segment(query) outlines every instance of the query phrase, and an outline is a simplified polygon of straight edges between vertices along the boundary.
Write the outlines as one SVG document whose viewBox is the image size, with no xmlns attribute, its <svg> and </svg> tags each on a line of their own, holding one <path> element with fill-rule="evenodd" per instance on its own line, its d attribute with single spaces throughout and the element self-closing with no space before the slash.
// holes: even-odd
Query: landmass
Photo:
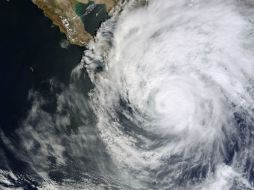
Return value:
<svg viewBox="0 0 254 190">
<path fill-rule="evenodd" d="M 109 13 L 113 8 L 116 4 L 116 0 L 32 0 L 34 4 L 36 4 L 39 8 L 43 10 L 44 14 L 51 19 L 54 25 L 58 26 L 61 32 L 65 33 L 66 36 L 70 43 L 78 45 L 83 46 L 95 35 L 97 30 L 102 22 L 109 18 Z"/>
</svg>

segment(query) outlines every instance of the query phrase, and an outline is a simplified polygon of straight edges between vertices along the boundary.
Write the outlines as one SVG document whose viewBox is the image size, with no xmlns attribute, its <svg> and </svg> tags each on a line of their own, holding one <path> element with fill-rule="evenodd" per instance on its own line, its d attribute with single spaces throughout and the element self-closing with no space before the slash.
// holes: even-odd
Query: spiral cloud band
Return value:
<svg viewBox="0 0 254 190">
<path fill-rule="evenodd" d="M 9 167 L 0 171 L 0 189 L 23 189 L 62 190 L 126 190 L 254 190 L 254 0 L 121 0 L 113 13 L 112 17 L 102 24 L 94 40 L 89 43 L 80 64 L 73 70 L 70 83 L 66 86 L 54 79 L 49 81 L 49 96 L 31 90 L 29 94 L 32 105 L 27 117 L 8 138 L 0 129 L 0 140 L 5 147 L 4 151 L 0 149 L 1 163 Z M 18 164 L 11 164 L 10 155 L 14 155 Z"/>
<path fill-rule="evenodd" d="M 253 119 L 254 39 L 253 31 L 254 5 L 252 1 L 244 0 L 227 0 L 223 1 L 215 0 L 180 0 L 176 1 L 156 0 L 150 0 L 139 7 L 135 1 L 129 3 L 116 22 L 106 22 L 101 28 L 95 43 L 90 43 L 90 50 L 86 51 L 84 59 L 96 87 L 92 95 L 93 99 L 93 106 L 98 119 L 97 125 L 106 148 L 119 171 L 119 180 L 125 185 L 139 189 L 252 189 L 253 179 Z M 92 70 L 98 62 L 104 64 L 105 71 L 101 72 L 93 72 Z"/>
</svg>

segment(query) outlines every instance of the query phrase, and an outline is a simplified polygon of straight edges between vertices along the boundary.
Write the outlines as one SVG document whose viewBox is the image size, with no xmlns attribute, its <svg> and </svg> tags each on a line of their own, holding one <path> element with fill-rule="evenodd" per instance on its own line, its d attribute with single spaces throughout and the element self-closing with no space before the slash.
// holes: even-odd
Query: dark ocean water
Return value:
<svg viewBox="0 0 254 190">
<path fill-rule="evenodd" d="M 1 71 L 0 69 L 1 103 L 1 128 L 7 132 L 11 132 L 17 125 L 17 121 L 24 115 L 29 105 L 27 101 L 28 90 L 31 89 L 46 91 L 45 81 L 55 76 L 60 82 L 68 83 L 71 71 L 79 62 L 82 55 L 83 49 L 74 45 L 70 45 L 68 49 L 64 49 L 60 47 L 60 41 L 66 37 L 59 32 L 58 28 L 52 26 L 51 21 L 44 16 L 42 12 L 33 4 L 28 0 L 22 0 L 20 1 L 1 1 L 0 8 L 1 29 L 0 32 L 1 37 L 0 41 Z"/>
<path fill-rule="evenodd" d="M 173 10 L 160 5 L 166 1 L 156 0 L 148 9 L 132 12 L 132 6 L 128 15 L 123 15 L 119 24 L 112 19 L 103 26 L 94 45 L 86 49 L 71 45 L 67 48 L 61 48 L 60 44 L 65 38 L 30 0 L 0 0 L 1 37 L 0 42 L 0 97 L 0 190 L 20 188 L 25 190 L 52 189 L 106 189 L 162 189 L 253 190 L 254 178 L 254 167 L 253 154 L 254 150 L 253 77 L 252 50 L 242 46 L 238 40 L 238 32 L 247 25 L 253 30 L 253 24 L 246 15 L 253 19 L 254 14 L 249 6 L 241 5 L 246 1 L 239 1 L 244 15 L 238 13 L 226 1 L 216 4 L 202 4 L 209 1 L 197 1 L 201 6 L 193 11 L 191 6 L 187 10 L 183 1 L 167 1 L 180 9 L 176 11 L 180 15 L 176 20 Z M 82 18 L 89 32 L 94 35 L 102 20 L 93 20 L 95 14 L 100 19 L 108 18 L 103 5 L 94 8 Z M 119 40 L 112 49 L 112 56 L 108 63 L 104 63 L 105 46 L 110 48 L 114 39 Z M 74 67 L 80 63 L 84 51 L 83 59 L 94 84 L 90 80 L 84 68 L 70 75 Z M 238 85 L 228 85 L 218 80 L 218 75 L 226 79 L 231 83 L 249 87 L 239 94 Z M 246 29 L 249 36 L 242 36 L 244 40 L 253 41 L 253 33 Z M 207 42 L 219 48 L 218 52 L 209 48 L 206 52 Z M 208 21 L 218 27 L 214 28 L 204 24 L 205 38 L 202 24 Z M 204 68 L 203 56 L 211 59 Z M 176 57 L 175 63 L 168 63 L 168 57 Z M 111 69 L 103 70 L 104 64 L 111 64 Z M 196 42 L 203 38 L 207 39 L 196 47 Z M 182 48 L 186 41 L 190 43 L 190 48 Z M 232 58 L 227 52 L 238 52 Z M 226 62 L 218 62 L 217 57 Z M 156 27 L 150 23 L 159 23 Z M 168 26 L 172 26 L 172 30 L 168 30 Z M 199 60 L 200 48 L 202 53 Z M 231 40 L 233 45 L 229 47 Z"/>
<path fill-rule="evenodd" d="M 0 74 L 0 127 L 5 136 L 15 143 L 17 138 L 14 132 L 20 126 L 20 122 L 26 117 L 27 113 L 31 106 L 28 95 L 31 90 L 40 92 L 44 97 L 51 97 L 49 81 L 52 78 L 63 85 L 68 85 L 70 78 L 70 74 L 72 70 L 80 61 L 84 48 L 73 45 L 69 45 L 67 49 L 61 48 L 60 45 L 61 40 L 65 39 L 65 36 L 59 32 L 58 28 L 54 27 L 49 19 L 44 16 L 42 12 L 30 0 L 14 0 L 9 2 L 2 0 L 0 2 L 0 21 L 1 25 L 0 36 L 0 59 L 1 63 Z M 22 173 L 27 170 L 27 164 L 16 157 L 0 139 L 0 169 L 10 169 L 15 172 Z M 89 79 L 84 87 L 88 90 L 92 87 Z M 33 189 L 31 185 L 22 182 L 25 189 Z M 46 108 L 50 111 L 51 107 Z"/>
</svg>

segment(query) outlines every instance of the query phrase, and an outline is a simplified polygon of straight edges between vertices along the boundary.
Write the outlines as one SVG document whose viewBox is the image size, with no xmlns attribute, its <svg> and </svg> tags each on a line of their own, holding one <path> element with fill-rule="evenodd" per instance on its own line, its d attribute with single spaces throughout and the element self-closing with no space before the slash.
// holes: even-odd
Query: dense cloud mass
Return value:
<svg viewBox="0 0 254 190">
<path fill-rule="evenodd" d="M 31 167 L 43 184 L 42 189 L 130 189 L 210 190 L 254 190 L 254 128 L 253 124 L 254 102 L 254 2 L 250 0 L 150 0 L 148 1 L 130 1 L 123 4 L 124 9 L 117 13 L 109 20 L 102 24 L 95 40 L 90 42 L 80 64 L 72 73 L 73 83 L 56 96 L 57 108 L 54 113 L 48 113 L 41 108 L 46 103 L 37 93 L 30 93 L 35 103 L 27 118 L 23 123 L 24 128 L 17 132 L 21 139 L 23 150 L 18 152 L 21 158 L 29 157 Z M 79 87 L 83 85 L 81 79 L 84 75 L 82 68 L 86 68 L 90 78 L 94 85 L 94 89 L 88 93 L 88 98 Z M 74 123 L 79 126 L 75 134 L 66 134 L 64 129 Z M 67 180 L 63 177 L 60 184 L 51 172 L 61 171 L 63 176 L 72 178 Z M 2 172 L 2 179 L 8 180 L 7 174 Z"/>
<path fill-rule="evenodd" d="M 253 3 L 249 1 L 236 1 L 232 0 L 220 1 L 190 1 L 186 0 L 174 1 L 155 0 L 148 2 L 148 6 L 125 11 L 120 17 L 115 27 L 114 34 L 112 41 L 113 45 L 106 59 L 105 72 L 97 75 L 94 80 L 96 85 L 93 104 L 98 118 L 97 126 L 101 132 L 102 138 L 114 162 L 124 172 L 122 181 L 128 184 L 130 180 L 133 187 L 141 188 L 162 189 L 227 189 L 234 188 L 238 189 L 251 188 L 253 170 L 252 166 L 253 144 L 253 73 L 254 69 L 253 58 Z M 99 38 L 94 47 L 94 63 L 98 58 L 98 47 L 104 48 L 103 43 L 107 40 Z M 90 52 L 86 55 L 91 57 Z"/>
</svg>

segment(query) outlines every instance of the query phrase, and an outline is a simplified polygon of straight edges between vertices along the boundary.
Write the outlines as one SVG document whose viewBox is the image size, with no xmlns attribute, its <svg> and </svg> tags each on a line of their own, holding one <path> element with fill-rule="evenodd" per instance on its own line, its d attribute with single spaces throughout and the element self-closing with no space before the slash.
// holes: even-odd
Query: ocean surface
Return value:
<svg viewBox="0 0 254 190">
<path fill-rule="evenodd" d="M 0 45 L 1 64 L 0 75 L 1 102 L 0 127 L 0 189 L 49 190 L 254 190 L 254 50 L 254 4 L 252 0 L 181 0 L 177 1 L 161 0 L 137 0 L 121 1 L 111 17 L 100 26 L 95 38 L 84 49 L 72 45 L 66 46 L 65 38 L 31 2 L 14 0 L 9 2 L 1 1 L 0 6 L 1 32 Z M 94 19 L 82 18 L 85 23 Z M 97 32 L 90 27 L 90 33 Z M 94 12 L 102 10 L 99 6 Z M 102 11 L 100 16 L 106 16 Z"/>
<path fill-rule="evenodd" d="M 31 106 L 31 100 L 29 100 L 29 91 L 38 91 L 46 98 L 51 99 L 52 104 L 46 108 L 49 112 L 54 109 L 54 98 L 50 89 L 52 85 L 50 81 L 53 79 L 63 85 L 68 85 L 70 78 L 70 74 L 73 68 L 80 62 L 84 49 L 74 45 L 70 45 L 66 48 L 62 48 L 60 43 L 66 40 L 65 35 L 60 32 L 57 27 L 53 26 L 51 21 L 44 16 L 43 12 L 39 9 L 29 0 L 13 1 L 7 1 L 1 0 L 0 5 L 0 21 L 1 25 L 0 36 L 0 57 L 1 61 L 0 78 L 0 103 L 1 107 L 0 114 L 0 124 L 1 132 L 14 143 L 18 143 L 18 139 L 14 132 L 20 127 L 21 122 L 26 117 Z M 16 157 L 15 152 L 10 151 L 8 147 L 2 141 L 0 137 L 0 169 L 7 169 L 21 174 L 26 172 L 27 164 Z M 20 182 L 15 182 L 18 187 L 23 187 L 26 189 L 36 189 L 27 183 Z M 88 91 L 93 86 L 88 78 L 84 86 Z M 0 184 L 3 182 L 0 179 Z"/>
<path fill-rule="evenodd" d="M 2 104 L 1 123 L 2 129 L 9 133 L 15 128 L 17 127 L 17 122 L 20 118 L 25 116 L 26 112 L 29 107 L 29 102 L 27 99 L 29 90 L 33 89 L 48 93 L 48 79 L 55 78 L 65 84 L 69 84 L 70 74 L 73 68 L 80 62 L 84 48 L 73 45 L 69 45 L 68 48 L 61 48 L 60 44 L 62 40 L 66 39 L 64 34 L 60 33 L 57 27 L 53 26 L 51 21 L 43 15 L 42 11 L 35 6 L 30 0 L 23 0 L 21 1 L 1 1 L 0 5 L 1 23 L 1 41 L 0 45 L 1 51 L 1 68 L 0 72 L 1 82 L 1 106 Z"/>
</svg>

